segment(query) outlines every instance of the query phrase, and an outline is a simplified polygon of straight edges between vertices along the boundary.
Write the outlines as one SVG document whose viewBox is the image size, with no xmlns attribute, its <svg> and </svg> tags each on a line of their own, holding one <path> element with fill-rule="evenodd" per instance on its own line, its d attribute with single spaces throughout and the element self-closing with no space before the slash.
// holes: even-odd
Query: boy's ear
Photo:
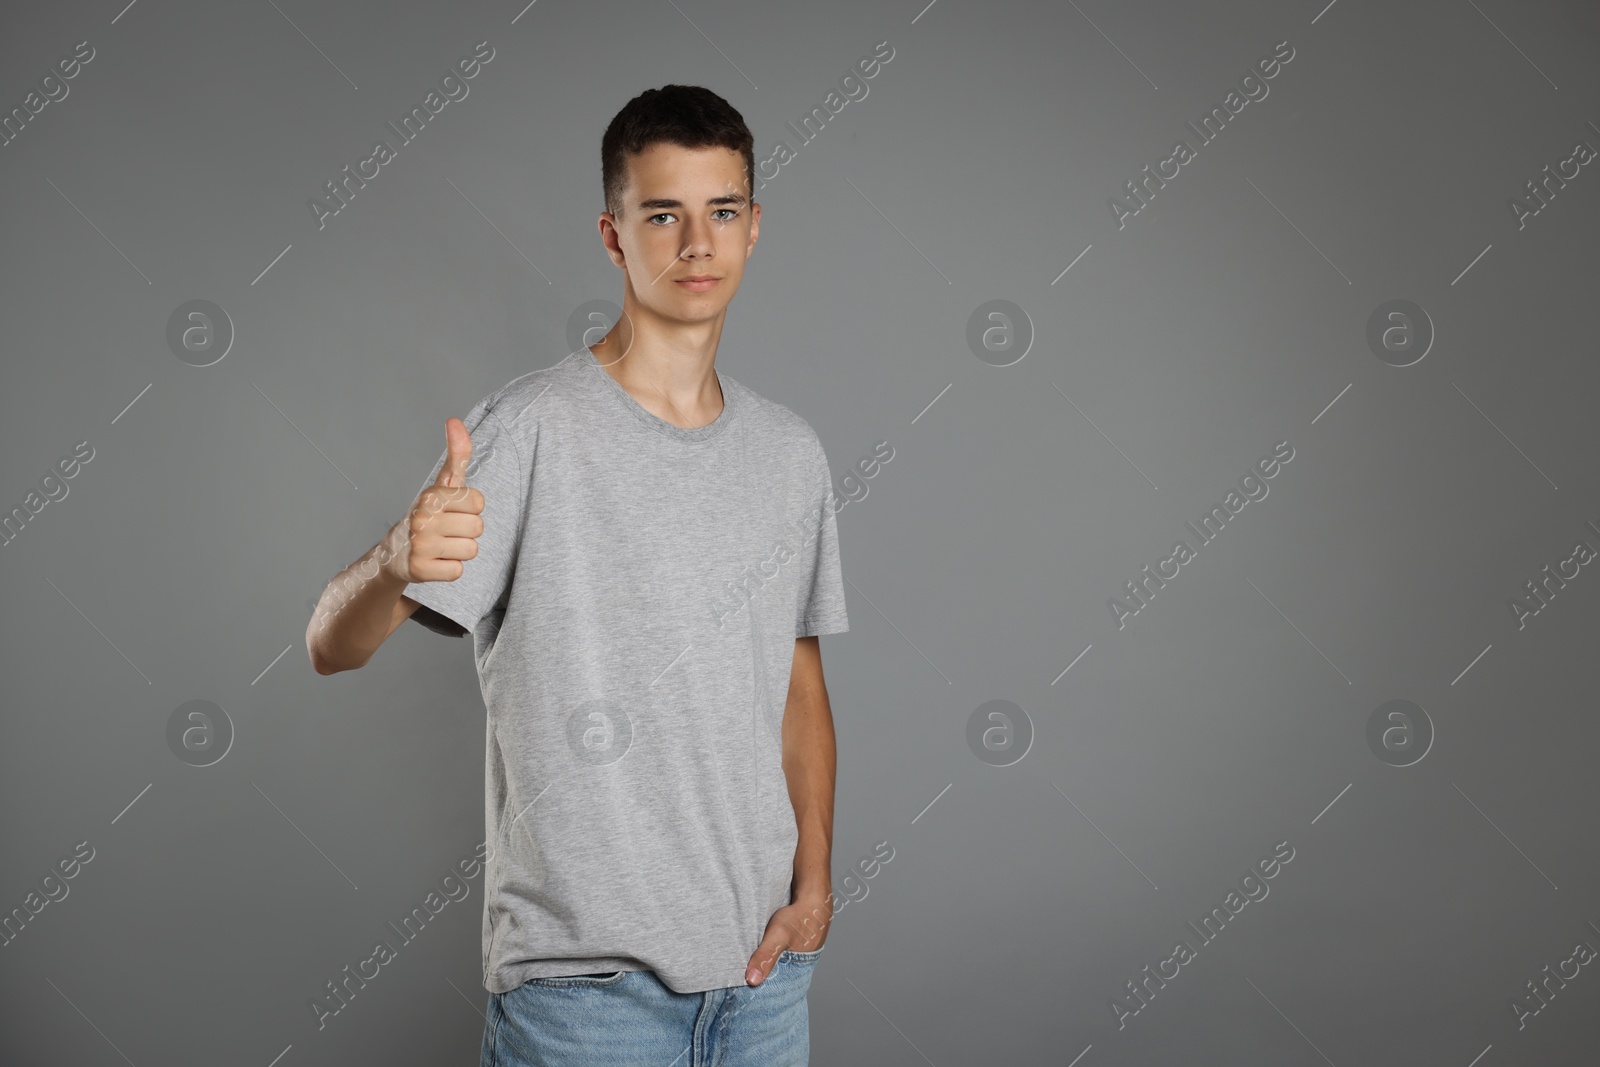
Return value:
<svg viewBox="0 0 1600 1067">
<path fill-rule="evenodd" d="M 619 220 L 608 212 L 603 212 L 597 220 L 597 225 L 601 235 L 603 245 L 609 257 L 619 269 L 626 269 L 625 256 L 621 249 L 618 237 L 618 228 Z"/>
</svg>

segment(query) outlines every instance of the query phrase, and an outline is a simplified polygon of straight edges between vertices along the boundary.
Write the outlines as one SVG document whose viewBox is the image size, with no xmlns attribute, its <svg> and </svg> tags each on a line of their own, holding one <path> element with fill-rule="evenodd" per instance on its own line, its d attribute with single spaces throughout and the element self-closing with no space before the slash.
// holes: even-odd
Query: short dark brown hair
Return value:
<svg viewBox="0 0 1600 1067">
<path fill-rule="evenodd" d="M 602 176 L 605 210 L 620 217 L 628 156 L 642 152 L 651 145 L 666 142 L 686 148 L 723 147 L 743 155 L 749 184 L 747 195 L 754 196 L 754 165 L 753 136 L 739 112 L 718 94 L 699 86 L 671 84 L 644 91 L 627 103 L 612 119 L 602 138 Z"/>
</svg>

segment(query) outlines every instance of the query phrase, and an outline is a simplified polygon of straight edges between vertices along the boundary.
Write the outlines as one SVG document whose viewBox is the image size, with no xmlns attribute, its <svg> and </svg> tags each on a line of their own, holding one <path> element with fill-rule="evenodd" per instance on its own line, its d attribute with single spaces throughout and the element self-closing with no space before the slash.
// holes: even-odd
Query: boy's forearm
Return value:
<svg viewBox="0 0 1600 1067">
<path fill-rule="evenodd" d="M 831 891 L 831 812 L 827 815 L 828 825 L 823 825 L 821 819 L 812 820 L 809 830 L 806 822 L 801 822 L 794 867 L 793 894 L 795 901 L 825 902 Z"/>
<path fill-rule="evenodd" d="M 836 769 L 836 744 L 829 704 L 825 688 L 792 693 L 785 713 L 783 764 L 799 836 L 794 859 L 793 894 L 795 900 L 825 901 L 831 892 L 831 850 Z"/>
<path fill-rule="evenodd" d="M 393 630 L 395 614 L 407 583 L 391 574 L 383 564 L 393 554 L 392 541 L 395 530 L 335 577 L 325 587 L 307 630 L 307 647 L 314 667 L 323 675 L 358 668 L 367 662 Z"/>
</svg>

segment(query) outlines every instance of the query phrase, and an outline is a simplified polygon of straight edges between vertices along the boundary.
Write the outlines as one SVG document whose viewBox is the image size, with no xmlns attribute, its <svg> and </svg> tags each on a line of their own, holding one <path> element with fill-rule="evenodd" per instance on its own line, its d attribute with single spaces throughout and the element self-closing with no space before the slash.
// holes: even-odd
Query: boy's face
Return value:
<svg viewBox="0 0 1600 1067">
<path fill-rule="evenodd" d="M 721 146 L 693 149 L 659 142 L 628 158 L 626 186 L 622 195 L 620 217 L 604 211 L 599 220 L 602 239 L 613 261 L 626 272 L 626 283 L 636 302 L 662 318 L 684 322 L 702 322 L 720 317 L 739 287 L 744 265 L 758 238 L 760 206 L 752 201 L 743 155 Z"/>
</svg>

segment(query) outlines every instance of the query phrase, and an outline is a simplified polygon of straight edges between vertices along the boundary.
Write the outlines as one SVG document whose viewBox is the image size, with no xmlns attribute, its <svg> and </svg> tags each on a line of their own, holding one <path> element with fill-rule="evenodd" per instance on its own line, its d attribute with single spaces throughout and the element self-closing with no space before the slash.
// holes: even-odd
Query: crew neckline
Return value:
<svg viewBox="0 0 1600 1067">
<path fill-rule="evenodd" d="M 576 355 L 603 380 L 604 384 L 635 417 L 646 426 L 665 436 L 688 441 L 703 441 L 719 435 L 737 416 L 740 403 L 737 386 L 717 368 L 713 368 L 721 389 L 724 405 L 722 410 L 713 422 L 697 427 L 681 427 L 661 418 L 642 406 L 628 391 L 607 372 L 589 347 L 584 347 Z"/>
</svg>

